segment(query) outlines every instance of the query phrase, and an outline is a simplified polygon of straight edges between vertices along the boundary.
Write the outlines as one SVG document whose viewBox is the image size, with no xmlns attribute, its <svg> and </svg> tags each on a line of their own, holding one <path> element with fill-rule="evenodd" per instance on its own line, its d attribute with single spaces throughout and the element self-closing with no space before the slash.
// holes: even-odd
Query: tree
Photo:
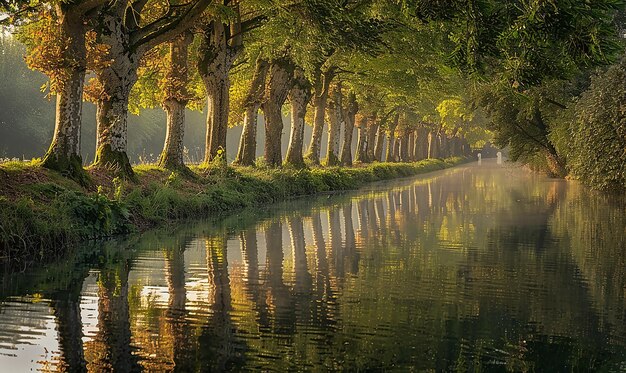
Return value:
<svg viewBox="0 0 626 373">
<path fill-rule="evenodd" d="M 352 155 L 352 141 L 355 125 L 355 117 L 358 110 L 358 105 L 356 100 L 356 96 L 352 90 L 350 90 L 345 101 L 346 103 L 342 109 L 343 111 L 342 115 L 345 122 L 343 147 L 341 153 L 341 164 L 345 166 L 351 166 L 353 158 Z"/>
<path fill-rule="evenodd" d="M 36 21 L 23 25 L 22 36 L 29 48 L 27 62 L 29 67 L 43 72 L 49 79 L 49 93 L 56 96 L 55 129 L 51 144 L 42 161 L 43 166 L 63 173 L 82 182 L 86 182 L 86 175 L 82 167 L 82 158 L 80 154 L 80 132 L 82 120 L 82 102 L 84 79 L 87 67 L 86 52 L 86 35 L 88 27 L 93 20 L 97 8 L 103 5 L 106 1 L 84 0 L 85 1 L 49 2 L 50 9 L 33 3 L 32 7 L 21 8 L 16 6 L 4 5 L 6 9 L 21 13 L 28 9 L 31 13 L 30 17 Z"/>
<path fill-rule="evenodd" d="M 261 107 L 263 111 L 265 120 L 265 159 L 268 165 L 273 167 L 280 166 L 282 162 L 281 142 L 283 125 L 282 112 L 282 107 L 293 84 L 295 65 L 286 52 L 282 55 L 271 60 L 267 85 L 265 91 L 264 101 Z"/>
<path fill-rule="evenodd" d="M 315 76 L 315 84 L 314 82 L 315 92 L 313 97 L 314 116 L 312 136 L 306 157 L 308 159 L 314 164 L 319 164 L 320 162 L 321 143 L 324 127 L 327 101 L 331 82 L 335 76 L 334 67 L 331 66 L 322 70 L 321 67 L 316 69 Z"/>
<path fill-rule="evenodd" d="M 304 167 L 303 148 L 304 132 L 306 108 L 311 97 L 311 84 L 306 77 L 303 70 L 297 66 L 294 73 L 294 82 L 289 94 L 289 98 L 291 106 L 291 131 L 287 153 L 285 159 L 285 163 L 295 167 Z"/>
<path fill-rule="evenodd" d="M 230 77 L 229 72 L 234 62 L 241 52 L 243 44 L 242 28 L 238 2 L 225 1 L 224 7 L 234 6 L 227 9 L 235 12 L 234 19 L 228 23 L 219 19 L 213 20 L 202 28 L 202 39 L 197 62 L 200 75 L 204 84 L 207 97 L 207 130 L 204 162 L 208 163 L 218 155 L 219 150 L 223 154 L 219 155 L 225 158 L 226 144 L 226 135 L 228 126 Z"/>
<path fill-rule="evenodd" d="M 253 165 L 256 157 L 256 139 L 258 112 L 264 95 L 267 73 L 269 69 L 269 63 L 263 57 L 259 55 L 256 60 L 254 74 L 250 82 L 250 87 L 243 104 L 245 112 L 243 124 L 243 129 L 238 152 L 234 163 L 240 165 L 249 166 Z"/>
<path fill-rule="evenodd" d="M 188 48 L 193 40 L 193 35 L 189 32 L 184 32 L 169 42 L 169 48 L 168 65 L 163 87 L 164 96 L 162 100 L 162 106 L 166 113 L 167 117 L 167 131 L 163 150 L 159 158 L 158 165 L 170 170 L 187 171 L 183 158 L 184 147 L 183 143 L 185 128 L 185 109 L 190 98 L 187 86 L 189 82 L 188 71 Z"/>
<path fill-rule="evenodd" d="M 331 166 L 336 166 L 340 164 L 340 142 L 341 124 L 343 120 L 342 109 L 342 101 L 341 82 L 337 82 L 331 89 L 330 94 L 331 99 L 328 103 L 326 112 L 329 124 L 328 129 L 328 143 L 326 159 L 326 165 Z"/>
<path fill-rule="evenodd" d="M 622 57 L 621 61 L 610 68 L 605 72 L 595 76 L 589 89 L 585 91 L 572 107 L 565 118 L 571 121 L 572 113 L 574 118 L 570 123 L 567 139 L 572 142 L 568 155 L 568 162 L 573 175 L 579 178 L 586 184 L 601 189 L 626 190 L 626 115 L 623 109 L 626 105 L 626 94 L 623 89 L 626 78 L 626 57 Z"/>
<path fill-rule="evenodd" d="M 127 143 L 127 121 L 130 92 L 138 77 L 137 72 L 141 59 L 150 49 L 163 42 L 170 40 L 195 24 L 212 0 L 197 0 L 178 6 L 170 6 L 168 1 L 162 8 L 155 6 L 147 7 L 147 0 L 132 1 L 117 1 L 104 8 L 99 15 L 98 42 L 104 45 L 106 51 L 101 59 L 106 62 L 95 68 L 96 79 L 92 79 L 88 95 L 97 104 L 97 146 L 94 167 L 111 169 L 126 177 L 132 177 L 134 173 L 126 153 Z"/>
</svg>

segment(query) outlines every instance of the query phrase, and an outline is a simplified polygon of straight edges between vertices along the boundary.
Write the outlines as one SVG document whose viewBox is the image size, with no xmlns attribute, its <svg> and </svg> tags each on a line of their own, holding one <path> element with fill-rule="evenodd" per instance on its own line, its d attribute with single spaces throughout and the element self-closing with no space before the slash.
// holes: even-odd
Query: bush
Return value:
<svg viewBox="0 0 626 373">
<path fill-rule="evenodd" d="M 572 143 L 568 157 L 571 173 L 586 184 L 599 189 L 615 189 L 622 190 L 626 189 L 626 110 L 626 56 L 621 62 L 611 67 L 604 73 L 594 78 L 590 87 L 580 98 L 574 107 L 576 120 L 570 128 Z"/>
</svg>

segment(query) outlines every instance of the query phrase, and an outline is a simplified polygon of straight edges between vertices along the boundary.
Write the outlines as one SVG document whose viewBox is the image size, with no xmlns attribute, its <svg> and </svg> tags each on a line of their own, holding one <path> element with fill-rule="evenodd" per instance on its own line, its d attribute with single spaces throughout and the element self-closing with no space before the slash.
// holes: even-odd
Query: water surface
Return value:
<svg viewBox="0 0 626 373">
<path fill-rule="evenodd" d="M 87 245 L 58 262 L 20 274 L 3 273 L 0 285 L 0 371 L 154 371 L 287 370 L 512 371 L 626 371 L 626 203 L 618 198 L 587 191 L 576 183 L 544 178 L 513 166 L 484 161 L 409 179 L 374 184 L 355 192 L 297 200 L 212 221 L 191 223 L 118 241 Z"/>
</svg>

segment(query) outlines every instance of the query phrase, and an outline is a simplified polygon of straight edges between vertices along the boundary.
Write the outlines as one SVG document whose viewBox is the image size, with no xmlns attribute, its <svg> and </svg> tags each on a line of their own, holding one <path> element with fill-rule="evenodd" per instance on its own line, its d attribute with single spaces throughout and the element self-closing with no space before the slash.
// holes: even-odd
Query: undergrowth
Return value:
<svg viewBox="0 0 626 373">
<path fill-rule="evenodd" d="M 444 160 L 427 160 L 414 163 L 376 163 L 361 167 L 296 169 L 289 168 L 273 169 L 261 167 L 232 167 L 221 164 L 193 168 L 193 174 L 171 172 L 157 167 L 144 165 L 135 167 L 139 182 L 126 181 L 116 178 L 109 179 L 95 191 L 89 191 L 74 183 L 66 182 L 50 171 L 31 168 L 20 168 L 12 163 L 7 171 L 0 165 L 0 171 L 4 171 L 7 187 L 0 189 L 0 256 L 12 262 L 37 261 L 47 256 L 63 253 L 65 248 L 80 240 L 102 238 L 144 229 L 176 220 L 211 216 L 222 212 L 260 205 L 295 197 L 325 192 L 355 189 L 369 182 L 409 176 L 446 168 L 462 162 L 461 157 Z M 27 182 L 19 178 L 20 173 L 29 171 L 37 173 Z M 11 190 L 11 179 L 19 180 L 14 186 Z"/>
</svg>

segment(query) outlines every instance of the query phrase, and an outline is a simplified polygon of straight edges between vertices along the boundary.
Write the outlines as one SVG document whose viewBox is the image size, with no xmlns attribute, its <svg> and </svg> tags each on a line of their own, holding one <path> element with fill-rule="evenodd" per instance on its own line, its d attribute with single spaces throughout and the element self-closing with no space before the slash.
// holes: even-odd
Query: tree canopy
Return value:
<svg viewBox="0 0 626 373">
<path fill-rule="evenodd" d="M 490 141 L 509 148 L 513 159 L 540 164 L 553 174 L 563 176 L 571 171 L 567 159 L 575 159 L 563 138 L 574 125 L 587 113 L 568 109 L 588 99 L 589 77 L 596 68 L 613 64 L 622 53 L 623 0 L 550 0 L 546 1 L 456 0 L 304 0 L 282 1 L 265 0 L 185 1 L 143 0 L 108 1 L 104 0 L 0 1 L 1 23 L 27 46 L 26 64 L 49 77 L 43 91 L 56 98 L 55 136 L 43 164 L 62 171 L 80 164 L 79 141 L 74 139 L 80 131 L 82 99 L 96 103 L 97 140 L 96 167 L 113 167 L 132 177 L 127 155 L 127 113 L 139 114 L 142 109 L 163 107 L 168 116 L 167 134 L 176 133 L 182 145 L 185 108 L 206 112 L 205 164 L 226 155 L 226 133 L 229 127 L 244 125 L 240 149 L 256 149 L 256 119 L 260 109 L 289 112 L 283 104 L 299 106 L 305 122 L 314 128 L 306 158 L 314 164 L 320 164 L 320 143 L 326 124 L 332 141 L 338 141 L 334 131 L 341 127 L 346 137 L 331 147 L 351 152 L 348 141 L 355 141 L 365 158 L 357 156 L 360 161 L 382 161 L 383 146 L 388 149 L 389 159 L 417 158 L 418 146 L 428 146 L 428 156 L 445 155 L 456 140 L 475 150 Z M 283 123 L 277 115 L 264 129 L 278 136 L 267 136 L 265 148 L 279 152 Z M 292 133 L 290 147 L 303 148 L 302 139 Z M 276 166 L 282 164 L 282 154 L 266 154 Z M 353 125 L 359 134 L 352 139 Z"/>
</svg>

